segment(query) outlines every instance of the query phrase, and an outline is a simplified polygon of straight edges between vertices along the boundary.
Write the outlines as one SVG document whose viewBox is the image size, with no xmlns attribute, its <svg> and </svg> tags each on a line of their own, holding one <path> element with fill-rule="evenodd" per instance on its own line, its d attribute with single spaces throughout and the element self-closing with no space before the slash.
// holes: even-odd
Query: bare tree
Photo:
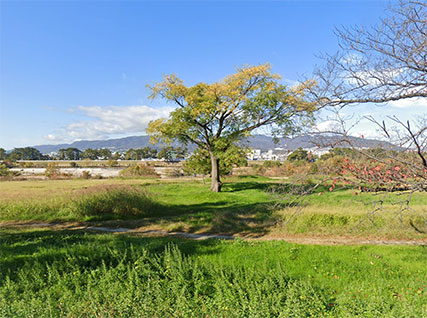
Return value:
<svg viewBox="0 0 427 318">
<path fill-rule="evenodd" d="M 341 116 L 340 111 L 344 106 L 368 103 L 378 104 L 413 98 L 424 100 L 427 108 L 427 5 L 426 1 L 408 0 L 401 0 L 388 8 L 387 16 L 375 26 L 368 28 L 357 26 L 336 29 L 340 50 L 334 54 L 325 54 L 321 56 L 325 63 L 315 69 L 314 76 L 317 84 L 311 91 L 311 97 L 322 107 L 329 107 L 336 115 L 336 124 L 332 132 L 340 134 L 348 146 L 358 151 L 362 159 L 357 162 L 346 161 L 341 168 L 342 180 L 349 182 L 363 191 L 374 191 L 379 199 L 374 201 L 366 220 L 370 220 L 375 214 L 384 213 L 383 206 L 386 196 L 393 192 L 394 204 L 400 207 L 396 215 L 400 216 L 411 211 L 409 204 L 413 193 L 419 191 L 427 191 L 427 117 L 424 111 L 414 122 L 405 121 L 395 116 L 390 116 L 384 120 L 379 120 L 371 116 L 364 117 L 374 124 L 385 141 L 391 144 L 392 148 L 373 151 L 360 148 L 353 144 L 350 135 L 350 130 L 354 125 Z M 424 207 L 417 217 L 421 217 L 422 230 L 413 223 L 414 218 L 409 218 L 409 223 L 415 230 L 425 232 L 427 227 L 427 211 Z"/>
<path fill-rule="evenodd" d="M 315 77 L 318 83 L 317 89 L 312 91 L 313 97 L 323 105 L 334 106 L 341 106 L 358 103 L 381 103 L 416 97 L 427 98 L 427 5 L 426 1 L 408 0 L 401 0 L 399 3 L 389 8 L 387 17 L 381 20 L 379 24 L 370 28 L 366 28 L 358 26 L 340 28 L 335 31 L 339 42 L 340 51 L 332 55 L 326 54 L 320 57 L 325 60 L 325 64 L 315 70 Z"/>
<path fill-rule="evenodd" d="M 410 0 L 402 0 L 388 8 L 388 15 L 378 25 L 368 28 L 358 26 L 341 28 L 335 31 L 340 45 L 340 51 L 333 55 L 324 54 L 325 64 L 315 70 L 315 78 L 318 84 L 311 91 L 312 97 L 322 106 L 328 106 L 335 109 L 336 119 L 339 132 L 346 138 L 350 131 L 345 128 L 346 122 L 339 114 L 339 109 L 350 104 L 355 105 L 365 103 L 384 103 L 411 98 L 420 98 L 425 101 L 427 108 L 427 5 L 426 1 Z M 427 118 L 425 114 L 421 114 L 416 123 L 405 122 L 395 116 L 388 117 L 388 124 L 383 120 L 378 120 L 371 116 L 366 117 L 379 129 L 385 139 L 393 144 L 402 151 L 415 152 L 419 159 L 419 163 L 409 162 L 401 162 L 408 166 L 418 175 L 425 175 L 424 171 L 427 167 L 426 152 Z M 421 189 L 426 189 L 427 185 L 423 185 Z M 373 160 L 380 159 L 370 156 Z"/>
</svg>

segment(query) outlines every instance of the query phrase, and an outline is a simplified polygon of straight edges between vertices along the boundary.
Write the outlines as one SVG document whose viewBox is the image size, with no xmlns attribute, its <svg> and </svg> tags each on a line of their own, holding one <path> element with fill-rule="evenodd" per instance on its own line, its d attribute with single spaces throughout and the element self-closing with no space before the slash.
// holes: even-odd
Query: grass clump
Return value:
<svg viewBox="0 0 427 318">
<path fill-rule="evenodd" d="M 69 221 L 73 220 L 84 221 L 95 221 L 125 219 L 134 219 L 155 216 L 158 211 L 158 206 L 146 191 L 140 187 L 130 187 L 113 186 L 99 189 L 84 191 L 70 197 L 64 197 L 52 198 L 45 200 L 32 202 L 24 201 L 13 202 L 7 201 L 0 204 L 0 219 L 7 220 L 34 220 L 57 221 Z"/>
<path fill-rule="evenodd" d="M 45 172 L 45 176 L 49 178 L 54 179 L 54 178 L 59 176 L 60 174 L 60 169 L 58 164 L 54 162 L 49 162 L 46 168 Z"/>
<path fill-rule="evenodd" d="M 132 165 L 129 167 L 120 171 L 119 175 L 123 177 L 159 177 L 159 176 L 155 171 L 154 167 L 149 166 L 142 164 L 138 164 L 136 165 Z"/>
<path fill-rule="evenodd" d="M 145 217 L 154 215 L 153 211 L 157 210 L 157 206 L 147 193 L 142 189 L 134 187 L 130 187 L 128 188 L 108 190 L 90 195 L 85 195 L 77 199 L 72 200 L 69 206 L 70 214 L 90 220 L 122 219 L 137 218 Z"/>
</svg>

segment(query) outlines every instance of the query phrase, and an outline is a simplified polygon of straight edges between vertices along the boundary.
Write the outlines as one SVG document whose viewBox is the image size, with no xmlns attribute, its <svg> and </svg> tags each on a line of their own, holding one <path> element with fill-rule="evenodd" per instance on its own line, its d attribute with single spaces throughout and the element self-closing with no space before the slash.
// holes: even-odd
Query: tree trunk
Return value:
<svg viewBox="0 0 427 318">
<path fill-rule="evenodd" d="M 210 190 L 214 192 L 219 192 L 221 191 L 222 183 L 220 180 L 219 161 L 219 159 L 215 157 L 213 153 L 210 153 L 211 163 L 211 186 Z"/>
</svg>

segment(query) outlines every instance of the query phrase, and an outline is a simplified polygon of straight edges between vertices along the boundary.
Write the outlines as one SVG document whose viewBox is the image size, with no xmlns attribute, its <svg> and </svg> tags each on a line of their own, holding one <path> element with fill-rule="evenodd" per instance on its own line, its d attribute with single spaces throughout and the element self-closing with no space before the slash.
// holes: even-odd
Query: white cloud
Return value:
<svg viewBox="0 0 427 318">
<path fill-rule="evenodd" d="M 427 112 L 427 98 L 423 98 L 419 97 L 421 98 L 412 98 L 402 99 L 388 103 L 389 106 L 399 108 L 418 107 L 423 107 Z"/>
<path fill-rule="evenodd" d="M 52 134 L 47 134 L 49 135 L 45 136 L 45 140 L 46 139 L 50 141 L 54 141 L 58 138 L 56 136 Z"/>
<path fill-rule="evenodd" d="M 375 126 L 370 126 L 362 124 L 356 126 L 350 131 L 350 135 L 355 137 L 359 137 L 371 139 L 382 139 L 383 137 Z"/>
<path fill-rule="evenodd" d="M 66 141 L 104 139 L 111 136 L 135 134 L 144 134 L 149 122 L 156 119 L 168 117 L 170 112 L 175 108 L 171 107 L 164 107 L 156 108 L 145 106 L 79 106 L 73 110 L 92 119 L 72 123 L 55 134 L 50 134 L 44 137 L 50 141 Z"/>
<path fill-rule="evenodd" d="M 326 121 L 319 122 L 315 127 L 316 132 L 339 132 L 342 130 L 339 124 L 336 120 L 324 120 Z"/>
<path fill-rule="evenodd" d="M 315 132 L 320 133 L 344 133 L 351 136 L 357 137 L 377 139 L 381 139 L 382 136 L 377 126 L 365 118 L 362 117 L 348 116 L 340 113 L 342 122 L 340 120 L 331 118 L 327 118 L 322 121 L 318 121 L 314 129 Z"/>
</svg>

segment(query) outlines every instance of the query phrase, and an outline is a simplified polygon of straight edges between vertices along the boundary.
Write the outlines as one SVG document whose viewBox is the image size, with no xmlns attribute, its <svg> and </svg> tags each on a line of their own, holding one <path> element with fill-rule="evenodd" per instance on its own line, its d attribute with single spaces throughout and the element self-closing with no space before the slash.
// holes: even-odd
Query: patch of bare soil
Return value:
<svg viewBox="0 0 427 318">
<path fill-rule="evenodd" d="M 319 236 L 302 234 L 298 235 L 269 234 L 256 237 L 237 235 L 227 235 L 211 233 L 193 233 L 174 231 L 167 231 L 153 227 L 141 225 L 136 222 L 127 222 L 127 224 L 121 224 L 110 222 L 105 222 L 96 224 L 80 222 L 52 223 L 25 221 L 5 221 L 0 223 L 0 229 L 16 229 L 41 228 L 51 230 L 81 230 L 121 234 L 124 233 L 131 235 L 154 237 L 179 237 L 189 239 L 201 240 L 208 239 L 241 239 L 251 241 L 268 241 L 277 240 L 300 244 L 319 245 L 408 245 L 427 246 L 427 239 L 394 239 L 378 237 L 338 236 L 325 235 Z"/>
<path fill-rule="evenodd" d="M 326 235 L 322 236 L 308 235 L 266 235 L 262 237 L 256 238 L 256 240 L 266 241 L 273 240 L 283 240 L 288 242 L 301 244 L 320 245 L 423 245 L 421 246 L 427 245 L 427 239 L 394 239 L 378 237 L 371 237 L 349 236 L 338 236 Z"/>
</svg>

